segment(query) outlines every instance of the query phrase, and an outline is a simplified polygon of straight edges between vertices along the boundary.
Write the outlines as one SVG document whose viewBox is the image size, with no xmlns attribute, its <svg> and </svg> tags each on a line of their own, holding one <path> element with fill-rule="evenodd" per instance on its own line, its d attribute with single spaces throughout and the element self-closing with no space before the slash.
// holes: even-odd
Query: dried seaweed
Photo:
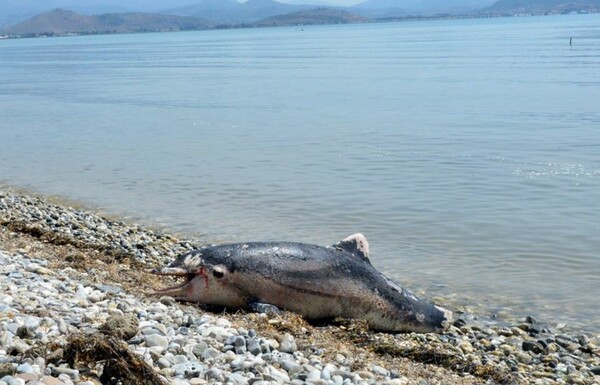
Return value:
<svg viewBox="0 0 600 385">
<path fill-rule="evenodd" d="M 506 370 L 501 370 L 490 365 L 477 364 L 467 359 L 463 356 L 459 354 L 453 354 L 446 352 L 424 345 L 408 348 L 402 347 L 392 343 L 388 343 L 380 345 L 372 344 L 372 349 L 376 354 L 383 355 L 388 355 L 405 358 L 418 362 L 444 367 L 451 370 L 459 373 L 464 372 L 487 380 L 491 380 L 499 384 L 514 384 L 517 380 Z"/>
<path fill-rule="evenodd" d="M 103 384 L 142 385 L 146 384 L 153 385 L 166 385 L 166 382 L 155 372 L 153 368 L 138 356 L 132 353 L 128 348 L 126 343 L 114 337 L 100 334 L 95 334 L 91 335 L 73 335 L 69 337 L 68 342 L 64 350 L 64 359 L 73 367 L 84 365 L 91 367 L 101 364 L 103 367 L 100 380 Z"/>
</svg>

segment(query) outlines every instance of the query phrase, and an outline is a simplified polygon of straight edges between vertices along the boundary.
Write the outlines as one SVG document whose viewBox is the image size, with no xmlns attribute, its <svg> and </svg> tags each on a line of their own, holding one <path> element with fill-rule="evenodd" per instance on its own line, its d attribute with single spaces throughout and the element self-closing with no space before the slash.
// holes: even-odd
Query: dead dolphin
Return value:
<svg viewBox="0 0 600 385">
<path fill-rule="evenodd" d="M 355 234 L 334 245 L 327 247 L 309 244 L 289 242 L 271 242 L 239 243 L 205 247 L 181 255 L 165 268 L 153 270 L 154 274 L 180 276 L 187 279 L 183 284 L 156 291 L 157 295 L 168 295 L 180 300 L 227 307 L 260 310 L 266 304 L 297 313 L 309 319 L 321 319 L 333 317 L 364 319 L 372 329 L 393 332 L 440 332 L 448 328 L 452 319 L 452 313 L 427 301 L 421 300 L 389 279 L 374 268 L 368 258 L 368 242 L 362 234 Z"/>
</svg>

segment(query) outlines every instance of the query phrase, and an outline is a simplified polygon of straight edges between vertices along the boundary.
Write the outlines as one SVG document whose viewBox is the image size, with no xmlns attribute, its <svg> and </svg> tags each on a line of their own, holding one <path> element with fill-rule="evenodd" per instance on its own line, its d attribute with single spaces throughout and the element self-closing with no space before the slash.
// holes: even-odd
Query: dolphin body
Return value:
<svg viewBox="0 0 600 385">
<path fill-rule="evenodd" d="M 179 300 L 226 307 L 251 309 L 259 311 L 275 307 L 298 313 L 308 319 L 322 319 L 336 317 L 364 319 L 372 329 L 391 332 L 441 332 L 449 327 L 452 321 L 452 313 L 427 301 L 421 300 L 389 279 L 373 267 L 368 258 L 368 242 L 362 234 L 355 234 L 334 245 L 326 247 L 309 244 L 290 242 L 271 242 L 239 243 L 205 247 L 181 255 L 165 268 L 153 270 L 154 274 L 180 276 L 187 279 L 183 284 L 159 290 L 154 294 L 171 296 Z"/>
</svg>

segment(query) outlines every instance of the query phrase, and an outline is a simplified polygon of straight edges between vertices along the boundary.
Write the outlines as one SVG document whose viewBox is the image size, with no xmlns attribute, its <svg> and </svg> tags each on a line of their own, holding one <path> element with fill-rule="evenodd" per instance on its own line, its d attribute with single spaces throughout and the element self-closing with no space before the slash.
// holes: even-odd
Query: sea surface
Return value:
<svg viewBox="0 0 600 385">
<path fill-rule="evenodd" d="M 334 26 L 276 28 L 8 40 L 0 41 L 0 183 L 77 201 L 105 212 L 209 241 L 291 240 L 328 245 L 356 232 L 364 233 L 370 241 L 372 263 L 385 274 L 423 296 L 436 298 L 454 308 L 500 319 L 530 315 L 547 324 L 565 323 L 572 328 L 600 332 L 600 15 L 560 16 L 430 21 Z"/>
</svg>

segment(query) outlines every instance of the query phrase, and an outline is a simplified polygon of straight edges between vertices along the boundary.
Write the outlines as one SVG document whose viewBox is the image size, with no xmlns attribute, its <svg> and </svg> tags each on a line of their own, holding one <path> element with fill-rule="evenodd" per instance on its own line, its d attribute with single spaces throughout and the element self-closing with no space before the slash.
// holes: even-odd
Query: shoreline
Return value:
<svg viewBox="0 0 600 385">
<path fill-rule="evenodd" d="M 591 10 L 567 12 L 552 11 L 524 12 L 499 12 L 450 15 L 452 14 L 443 14 L 428 16 L 411 15 L 392 17 L 369 18 L 360 21 L 338 22 L 295 23 L 269 24 L 260 24 L 261 21 L 237 24 L 218 24 L 201 28 L 181 29 L 113 31 L 61 32 L 57 33 L 51 32 L 41 32 L 18 34 L 0 34 L 0 40 L 33 39 L 42 38 L 115 35 L 165 33 L 211 31 L 268 28 L 302 28 L 306 27 L 363 24 L 402 23 L 409 22 L 451 20 L 487 19 L 504 18 L 534 17 L 557 16 L 584 15 L 596 14 L 600 13 L 600 8 Z"/>
<path fill-rule="evenodd" d="M 0 311 L 0 385 L 6 375 L 29 382 L 42 380 L 44 376 L 56 377 L 64 384 L 98 384 L 103 370 L 87 362 L 69 362 L 64 357 L 54 361 L 47 359 L 54 351 L 39 352 L 39 348 L 50 335 L 64 351 L 81 332 L 102 337 L 101 328 L 111 316 L 130 314 L 122 308 L 126 302 L 136 309 L 134 336 L 119 339 L 135 357 L 141 357 L 160 381 L 173 384 L 198 384 L 228 381 L 235 384 L 301 383 L 324 384 L 414 384 L 431 383 L 482 384 L 487 383 L 592 384 L 600 382 L 600 334 L 568 335 L 559 330 L 548 329 L 530 319 L 507 326 L 489 326 L 477 320 L 460 320 L 445 334 L 390 334 L 368 331 L 361 321 L 341 321 L 331 325 L 312 325 L 290 312 L 275 316 L 241 312 L 211 313 L 193 305 L 177 303 L 168 298 L 155 298 L 145 294 L 165 285 L 164 281 L 146 272 L 171 260 L 177 255 L 202 244 L 199 240 L 180 239 L 159 229 L 151 229 L 112 218 L 105 218 L 82 207 L 71 208 L 69 203 L 17 190 L 0 188 Z M 71 317 L 72 309 L 62 311 L 59 305 L 64 302 L 93 310 L 93 316 Z M 186 322 L 170 315 L 186 313 Z M 77 290 L 59 292 L 70 285 Z M 38 347 L 37 355 L 26 348 Z M 195 364 L 200 370 L 189 370 Z M 27 292 L 37 293 L 33 299 Z"/>
</svg>

